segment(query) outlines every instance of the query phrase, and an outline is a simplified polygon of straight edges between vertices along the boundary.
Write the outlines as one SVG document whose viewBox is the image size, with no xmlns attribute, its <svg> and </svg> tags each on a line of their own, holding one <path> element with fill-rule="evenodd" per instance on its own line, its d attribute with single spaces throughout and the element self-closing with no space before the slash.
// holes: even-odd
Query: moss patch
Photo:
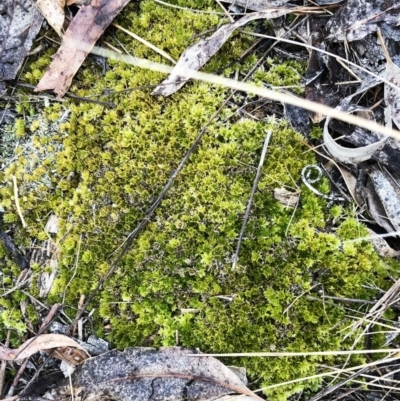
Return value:
<svg viewBox="0 0 400 401">
<path fill-rule="evenodd" d="M 273 120 L 258 122 L 236 118 L 233 109 L 226 109 L 211 125 L 206 136 L 147 227 L 96 299 L 94 321 L 98 335 L 105 336 L 118 348 L 143 345 L 174 345 L 176 330 L 182 345 L 199 348 L 207 352 L 296 351 L 322 351 L 350 347 L 354 338 L 342 339 L 350 322 L 343 306 L 317 300 L 319 290 L 329 295 L 367 299 L 375 294 L 361 285 L 370 281 L 383 288 L 388 267 L 367 244 L 341 245 L 340 241 L 364 235 L 364 230 L 349 212 L 337 206 L 329 211 L 325 202 L 302 186 L 299 179 L 302 168 L 316 160 L 286 123 Z M 2 185 L 0 189 L 5 221 L 15 224 L 17 242 L 28 247 L 31 238 L 45 240 L 44 226 L 49 213 L 55 213 L 60 219 L 60 272 L 47 302 L 59 302 L 65 296 L 65 311 L 73 316 L 80 294 L 90 294 L 109 267 L 114 252 L 143 217 L 202 128 L 227 95 L 226 89 L 203 83 L 191 83 L 170 99 L 155 98 L 145 91 L 124 91 L 130 88 L 161 82 L 162 74 L 136 68 L 112 60 L 106 74 L 89 58 L 74 81 L 72 91 L 81 96 L 99 95 L 98 99 L 117 103 L 115 110 L 87 103 L 52 104 L 39 115 L 30 116 L 30 108 L 21 109 L 21 118 L 13 129 L 21 141 L 15 152 L 21 155 L 0 173 Z M 218 16 L 165 8 L 149 0 L 127 6 L 118 22 L 176 57 L 193 41 L 192 37 L 219 24 Z M 316 373 L 322 357 L 306 359 L 286 359 L 244 358 L 234 362 L 247 367 L 249 374 L 264 386 Z M 267 129 L 274 131 L 240 254 L 238 271 L 231 271 L 231 261 Z M 0 331 L 8 327 L 23 331 L 22 317 L 17 306 L 24 294 L 15 292 L 0 301 Z M 223 68 L 249 46 L 248 38 L 236 34 L 206 68 L 210 71 L 221 69 L 228 75 L 232 70 Z M 295 212 L 280 205 L 273 197 L 273 189 L 281 186 L 301 190 L 301 205 Z M 164 61 L 159 55 L 117 31 L 109 40 L 117 45 L 120 40 L 130 53 L 156 61 Z M 317 388 L 320 382 L 314 379 L 306 383 L 294 384 L 266 392 L 282 400 L 297 391 Z M 270 77 L 264 70 L 255 80 L 292 84 L 298 82 L 281 66 L 273 66 Z M 30 64 L 24 78 L 35 84 L 49 61 L 50 51 Z M 15 205 L 10 175 L 17 177 L 21 205 L 28 227 L 21 229 Z M 8 260 L 2 276 L 4 290 L 10 289 L 19 271 Z M 214 1 L 174 1 L 177 5 L 211 10 Z M 326 180 L 320 184 L 320 191 L 330 190 Z M 324 363 L 338 362 L 336 358 L 324 358 Z M 111 331 L 106 333 L 104 321 L 111 325 Z M 287 69 L 300 68 L 288 62 Z M 29 144 L 29 158 L 24 152 Z"/>
</svg>

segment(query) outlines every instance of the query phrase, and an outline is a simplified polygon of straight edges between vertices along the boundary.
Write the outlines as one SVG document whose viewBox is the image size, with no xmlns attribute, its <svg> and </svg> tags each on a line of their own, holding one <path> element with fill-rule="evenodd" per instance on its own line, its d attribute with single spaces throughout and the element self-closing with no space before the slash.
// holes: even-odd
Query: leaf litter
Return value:
<svg viewBox="0 0 400 401">
<path fill-rule="evenodd" d="M 393 121 L 400 129 L 400 89 L 393 88 L 385 83 L 384 86 L 384 97 L 386 106 Z M 388 52 L 381 33 L 378 28 L 378 37 L 380 41 L 386 60 L 386 71 L 385 76 L 386 80 L 400 88 L 400 69 L 392 60 Z"/>
<path fill-rule="evenodd" d="M 0 96 L 4 95 L 6 91 L 6 86 L 5 82 L 15 79 L 32 45 L 35 38 L 39 31 L 43 21 L 43 17 L 34 5 L 34 0 L 2 0 L 0 3 Z"/>
<path fill-rule="evenodd" d="M 58 386 L 39 398 L 31 395 L 21 397 L 21 401 L 28 400 L 33 401 L 46 399 L 69 400 L 73 397 L 77 401 L 82 400 L 96 400 L 117 399 L 121 401 L 172 400 L 192 401 L 203 400 L 214 400 L 225 395 L 236 394 L 244 394 L 255 400 L 263 400 L 246 387 L 238 376 L 216 359 L 208 356 L 198 357 L 192 357 L 199 352 L 177 347 L 166 347 L 159 350 L 148 348 L 129 348 L 122 352 L 114 350 L 83 362 L 72 375 L 71 380 L 67 379 L 57 385 Z"/>
<path fill-rule="evenodd" d="M 294 30 L 283 25 L 276 29 L 299 39 L 299 44 L 307 42 L 315 47 L 306 54 L 308 65 L 304 80 L 305 98 L 350 113 L 358 114 L 391 127 L 392 122 L 400 129 L 400 90 L 384 83 L 384 96 L 379 93 L 380 77 L 399 87 L 400 82 L 400 6 L 397 1 L 377 0 L 317 0 L 319 17 L 315 18 L 311 11 Z M 400 174 L 400 144 L 396 139 L 383 137 L 375 132 L 341 123 L 335 119 L 284 104 L 283 109 L 293 128 L 310 140 L 310 121 L 323 127 L 325 156 L 339 163 L 337 186 L 348 189 L 360 206 L 366 207 L 373 222 L 371 232 L 378 227 L 390 234 L 399 230 Z M 108 394 L 107 380 L 121 380 L 121 387 L 115 389 L 115 396 L 133 397 L 132 391 L 145 397 L 124 399 L 146 399 L 146 394 L 162 389 L 162 395 L 170 394 L 172 398 L 178 394 L 185 394 L 186 400 L 188 394 L 199 397 L 197 391 L 206 383 L 210 384 L 212 394 L 220 396 L 234 392 L 256 396 L 221 366 L 213 376 L 202 375 L 214 361 L 194 366 L 187 358 L 187 350 L 167 349 L 159 351 L 144 349 L 130 349 L 123 352 L 116 351 L 89 360 L 80 366 L 73 379 L 73 392 Z M 76 73 L 100 36 L 129 0 L 95 0 L 84 3 L 64 33 L 63 3 L 51 2 L 55 10 L 49 17 L 46 0 L 39 0 L 38 4 L 49 23 L 62 36 L 62 44 L 48 70 L 37 86 L 35 91 L 52 90 L 60 98 L 66 93 Z M 221 26 L 210 37 L 203 39 L 186 49 L 172 73 L 155 90 L 153 94 L 167 96 L 180 89 L 189 79 L 180 75 L 181 70 L 200 70 L 228 39 L 234 31 L 252 21 L 268 19 L 274 27 L 274 19 L 283 22 L 285 14 L 305 13 L 304 8 L 292 6 L 285 0 L 256 1 L 246 0 L 231 0 L 223 2 L 237 7 L 246 15 L 234 22 Z M 16 0 L 6 0 L 0 6 L 0 94 L 6 91 L 6 83 L 15 79 L 25 57 L 29 50 L 42 22 L 41 16 L 31 2 L 22 3 Z M 18 352 L 25 357 L 45 347 L 58 349 L 62 359 L 66 360 L 75 346 L 64 338 L 61 342 L 46 341 L 40 336 L 28 341 Z M 185 362 L 186 371 L 176 365 L 174 371 L 168 370 L 171 365 L 150 369 L 149 354 L 155 360 Z M 60 400 L 71 396 L 71 387 L 65 383 L 53 390 Z M 385 241 L 385 256 L 397 257 L 400 246 L 399 241 L 392 241 L 393 251 Z M 372 76 L 339 60 L 335 56 L 347 59 L 376 75 Z M 281 59 L 290 58 L 292 50 L 283 44 L 280 48 Z M 2 348 L 4 359 L 15 359 L 15 350 Z M 298 205 L 298 199 L 291 200 L 292 194 L 285 194 L 291 207 Z M 121 376 L 115 371 L 103 367 L 117 365 Z M 147 372 L 148 376 L 132 376 L 132 372 Z M 328 199 L 342 199 L 333 191 Z M 75 0 L 69 0 L 66 5 L 71 5 Z M 318 49 L 329 52 L 323 55 Z M 189 365 L 192 377 L 188 372 Z"/>
<path fill-rule="evenodd" d="M 39 351 L 51 349 L 56 348 L 61 348 L 70 347 L 79 349 L 85 351 L 82 347 L 72 339 L 66 336 L 58 334 L 43 334 L 28 340 L 24 343 L 17 349 L 10 349 L 4 346 L 0 346 L 0 359 L 10 361 L 27 358 Z M 82 362 L 81 358 L 78 363 Z"/>
<path fill-rule="evenodd" d="M 108 26 L 130 0 L 95 0 L 89 5 L 81 7 L 69 26 L 63 38 L 63 41 L 54 58 L 48 70 L 42 78 L 35 89 L 37 91 L 52 90 L 61 98 L 68 89 L 71 84 L 73 78 L 92 48 Z"/>
<path fill-rule="evenodd" d="M 206 39 L 201 40 L 192 46 L 186 49 L 181 56 L 169 77 L 165 80 L 153 91 L 153 95 L 169 96 L 181 88 L 188 80 L 188 76 L 180 76 L 180 71 L 184 70 L 191 71 L 196 71 L 206 64 L 209 60 L 222 46 L 236 29 L 254 20 L 261 19 L 276 18 L 295 11 L 295 8 L 271 8 L 270 10 L 256 13 L 252 13 L 231 24 L 227 24 L 218 29 L 213 35 Z"/>
<path fill-rule="evenodd" d="M 64 9 L 66 4 L 65 5 L 65 0 L 37 0 L 36 4 L 43 16 L 47 21 L 52 28 L 61 36 L 63 35 L 63 28 L 65 17 L 65 13 Z"/>
</svg>

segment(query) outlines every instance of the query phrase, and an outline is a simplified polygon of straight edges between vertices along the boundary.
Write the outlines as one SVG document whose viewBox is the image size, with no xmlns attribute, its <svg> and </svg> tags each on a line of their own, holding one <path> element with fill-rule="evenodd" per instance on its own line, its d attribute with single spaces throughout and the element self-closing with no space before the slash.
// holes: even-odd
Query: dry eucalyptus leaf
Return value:
<svg viewBox="0 0 400 401">
<path fill-rule="evenodd" d="M 377 213 L 373 216 L 377 222 L 389 232 L 398 231 L 400 230 L 400 190 L 397 183 L 395 182 L 393 178 L 386 174 L 376 167 L 371 167 L 368 171 L 369 178 L 375 192 L 382 206 L 380 207 L 379 202 L 374 198 L 370 197 L 369 205 L 371 210 L 371 200 L 375 199 L 374 206 L 377 211 Z M 372 192 L 371 187 L 367 187 L 370 193 Z"/>
<path fill-rule="evenodd" d="M 386 215 L 386 213 L 381 200 L 375 190 L 372 181 L 368 181 L 367 185 L 365 189 L 366 195 L 365 197 L 368 209 L 369 214 L 375 221 L 378 225 L 384 228 L 387 232 L 391 232 L 396 231 L 392 225 Z"/>
<path fill-rule="evenodd" d="M 330 135 L 329 124 L 332 118 L 331 116 L 327 116 L 326 121 L 324 126 L 323 137 L 324 146 L 332 156 L 336 160 L 344 163 L 355 164 L 355 165 L 363 161 L 370 159 L 374 153 L 380 150 L 384 145 L 388 138 L 389 137 L 384 137 L 376 142 L 373 143 L 366 146 L 354 148 L 345 147 L 338 144 L 335 139 Z M 362 112 L 367 109 L 357 105 L 350 104 L 348 99 L 344 99 L 336 109 L 347 112 L 347 113 Z"/>
<path fill-rule="evenodd" d="M 57 32 L 59 36 L 63 36 L 63 27 L 65 16 L 64 10 L 65 6 L 65 0 L 37 0 L 37 5 L 40 11 L 51 27 Z"/>
<path fill-rule="evenodd" d="M 274 198 L 279 201 L 278 202 L 287 207 L 293 208 L 297 206 L 299 199 L 300 195 L 298 193 L 294 193 L 289 191 L 284 188 L 275 188 L 274 191 Z"/>
<path fill-rule="evenodd" d="M 95 0 L 90 5 L 81 7 L 69 26 L 63 38 L 62 44 L 55 55 L 49 68 L 36 86 L 35 91 L 53 90 L 60 99 L 68 89 L 74 76 L 92 48 L 107 27 L 129 1 L 130 0 Z"/>
<path fill-rule="evenodd" d="M 400 89 L 397 89 L 385 83 L 384 86 L 384 96 L 385 102 L 387 107 L 390 112 L 391 117 L 394 123 L 400 128 Z M 400 69 L 392 60 L 389 54 L 385 45 L 384 40 L 381 34 L 380 30 L 378 30 L 378 36 L 381 42 L 382 48 L 387 62 L 386 65 L 386 80 L 400 88 Z"/>
<path fill-rule="evenodd" d="M 352 174 L 351 174 L 349 170 L 337 163 L 337 167 L 342 176 L 348 190 L 353 199 L 357 204 L 361 206 L 363 202 L 362 201 L 357 194 L 356 189 L 357 182 L 357 178 Z"/>
<path fill-rule="evenodd" d="M 388 245 L 384 238 L 380 237 L 372 230 L 367 227 L 367 229 L 370 235 L 371 235 L 370 240 L 376 252 L 382 257 L 388 257 L 392 258 L 395 257 L 400 256 L 400 251 L 395 250 Z"/>
<path fill-rule="evenodd" d="M 0 0 L 0 97 L 6 88 L 3 82 L 15 79 L 20 68 L 21 67 L 26 55 L 30 51 L 33 41 L 42 26 L 43 18 L 35 6 L 33 0 Z M 3 119 L 0 113 L 0 121 Z"/>
<path fill-rule="evenodd" d="M 246 395 L 256 400 L 263 400 L 248 389 L 234 373 L 215 358 L 206 356 L 193 356 L 194 351 L 175 347 L 170 347 L 157 350 L 150 348 L 130 348 L 122 352 L 115 350 L 94 358 L 89 359 L 80 364 L 71 377 L 71 386 L 69 379 L 64 380 L 54 389 L 41 397 L 48 399 L 56 399 L 60 401 L 70 400 L 73 391 L 75 401 L 97 401 L 101 400 L 138 401 L 154 400 L 161 401 L 188 401 L 215 400 L 223 396 L 236 393 Z M 29 400 L 35 401 L 34 397 Z"/>
<path fill-rule="evenodd" d="M 50 354 L 54 357 L 68 363 L 68 364 L 73 365 L 78 365 L 88 358 L 88 353 L 82 348 L 83 349 L 79 349 L 72 347 L 68 346 L 66 347 L 62 347 L 58 348 L 52 352 L 50 351 L 46 352 Z"/>
<path fill-rule="evenodd" d="M 27 358 L 39 351 L 62 347 L 69 347 L 76 348 L 85 352 L 84 348 L 77 343 L 72 339 L 64 335 L 58 334 L 43 334 L 28 340 L 21 345 L 18 349 L 11 349 L 0 345 L 0 360 L 5 360 L 10 361 Z"/>
<path fill-rule="evenodd" d="M 291 0 L 224 0 L 224 3 L 234 4 L 236 6 L 240 6 L 244 8 L 245 10 L 262 11 L 266 11 L 266 9 L 272 7 L 281 6 L 289 2 Z"/>
<path fill-rule="evenodd" d="M 185 76 L 180 75 L 180 71 L 196 71 L 206 64 L 209 59 L 218 51 L 236 29 L 246 24 L 251 21 L 258 19 L 277 18 L 286 14 L 294 12 L 297 8 L 271 8 L 267 11 L 252 13 L 243 17 L 235 23 L 227 24 L 218 29 L 215 33 L 208 38 L 202 39 L 194 45 L 187 48 L 183 53 L 168 78 L 163 81 L 151 94 L 156 95 L 169 96 L 181 88 L 189 79 L 186 73 Z"/>
</svg>

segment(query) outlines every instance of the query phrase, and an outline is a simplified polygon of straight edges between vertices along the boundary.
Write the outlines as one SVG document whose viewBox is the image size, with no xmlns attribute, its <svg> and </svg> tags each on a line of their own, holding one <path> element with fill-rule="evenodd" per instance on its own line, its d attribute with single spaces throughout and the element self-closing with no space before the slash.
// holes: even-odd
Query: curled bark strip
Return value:
<svg viewBox="0 0 400 401">
<path fill-rule="evenodd" d="M 339 145 L 331 135 L 329 131 L 329 124 L 332 118 L 331 116 L 327 116 L 324 128 L 323 137 L 324 145 L 327 150 L 335 160 L 345 163 L 353 164 L 357 164 L 363 161 L 370 159 L 374 153 L 380 150 L 384 145 L 388 138 L 386 136 L 376 142 L 366 146 L 355 148 L 349 148 Z M 349 113 L 353 113 L 359 111 L 365 111 L 365 108 L 355 105 L 349 104 L 349 102 L 346 98 L 336 109 Z"/>
<path fill-rule="evenodd" d="M 342 197 L 338 197 L 333 195 L 328 195 L 324 194 L 316 189 L 311 184 L 315 183 L 321 179 L 322 175 L 322 171 L 320 167 L 316 165 L 311 164 L 304 167 L 301 173 L 301 177 L 303 182 L 312 192 L 321 197 L 330 201 L 344 201 L 346 200 Z M 319 172 L 317 177 L 313 179 L 311 178 L 311 174 L 312 170 Z"/>
</svg>

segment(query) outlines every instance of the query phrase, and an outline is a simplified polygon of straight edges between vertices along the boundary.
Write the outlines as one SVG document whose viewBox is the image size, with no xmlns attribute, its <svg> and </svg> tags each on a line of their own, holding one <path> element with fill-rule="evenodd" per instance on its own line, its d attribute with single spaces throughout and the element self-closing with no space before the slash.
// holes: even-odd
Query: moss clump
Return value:
<svg viewBox="0 0 400 401">
<path fill-rule="evenodd" d="M 253 75 L 256 82 L 261 82 L 276 87 L 291 88 L 294 93 L 303 94 L 304 90 L 304 85 L 301 83 L 302 79 L 302 73 L 306 67 L 305 63 L 293 60 L 288 60 L 283 63 L 275 59 L 268 58 L 264 67 L 260 69 Z"/>
<path fill-rule="evenodd" d="M 156 213 L 95 301 L 95 327 L 99 335 L 104 336 L 103 321 L 107 320 L 112 328 L 107 338 L 118 348 L 142 345 L 173 345 L 177 329 L 182 344 L 209 352 L 290 351 L 311 351 L 341 349 L 351 346 L 353 338 L 343 341 L 343 331 L 349 323 L 342 306 L 307 298 L 322 290 L 327 294 L 355 298 L 370 298 L 374 293 L 360 284 L 371 281 L 384 288 L 387 268 L 368 244 L 340 247 L 341 240 L 360 236 L 362 229 L 349 213 L 336 208 L 329 212 L 324 202 L 299 184 L 301 168 L 315 161 L 299 138 L 286 124 L 272 119 L 262 122 L 230 118 L 235 110 L 226 109 L 209 127 L 208 133 Z M 49 213 L 55 213 L 60 219 L 60 272 L 47 303 L 61 300 L 65 292 L 66 309 L 75 307 L 81 294 L 90 294 L 109 267 L 112 253 L 141 220 L 202 128 L 227 95 L 226 89 L 202 83 L 191 83 L 170 99 L 155 98 L 144 91 L 124 91 L 129 88 L 158 83 L 163 74 L 138 69 L 112 60 L 104 76 L 92 60 L 88 60 L 74 82 L 73 91 L 79 95 L 100 94 L 99 99 L 109 101 L 108 93 L 113 92 L 114 110 L 91 104 L 52 104 L 39 116 L 24 119 L 24 139 L 31 147 L 35 158 L 19 157 L 0 174 L 3 185 L 0 190 L 6 221 L 18 223 L 10 175 L 15 175 L 19 183 L 20 201 L 28 227 L 16 229 L 16 241 L 27 246 L 27 238 L 45 239 L 44 224 Z M 129 5 L 120 18 L 120 23 L 177 58 L 195 35 L 217 25 L 217 16 L 164 8 L 152 1 Z M 238 360 L 262 386 L 316 373 L 320 358 L 295 360 L 250 358 Z M 231 271 L 231 261 L 267 129 L 274 131 L 242 247 L 237 271 Z M 208 65 L 209 70 L 222 69 L 248 46 L 247 39 L 236 35 Z M 301 207 L 294 212 L 286 209 L 273 198 L 273 188 L 299 186 L 302 196 Z M 1 303 L 0 329 L 17 326 L 22 320 L 12 311 L 20 297 L 17 293 Z M 164 61 L 153 51 L 117 32 L 116 37 L 131 53 L 157 61 Z M 315 389 L 320 382 L 314 380 L 268 392 L 280 400 L 301 389 Z M 46 64 L 40 59 L 30 65 L 26 78 L 34 81 Z M 2 286 L 9 289 L 17 272 L 10 262 Z M 212 7 L 214 1 L 175 1 L 186 7 Z M 320 190 L 328 191 L 327 182 L 322 182 Z M 324 363 L 338 360 L 326 357 Z M 197 313 L 184 313 L 189 308 Z"/>
</svg>

